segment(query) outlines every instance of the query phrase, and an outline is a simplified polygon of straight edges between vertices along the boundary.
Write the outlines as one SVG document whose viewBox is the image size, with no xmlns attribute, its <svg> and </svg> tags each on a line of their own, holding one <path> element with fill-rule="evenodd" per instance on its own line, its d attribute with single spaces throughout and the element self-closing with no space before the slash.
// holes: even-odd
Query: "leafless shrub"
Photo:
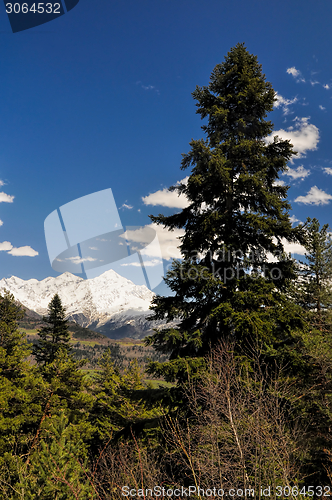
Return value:
<svg viewBox="0 0 332 500">
<path fill-rule="evenodd" d="M 131 489 L 143 491 L 142 498 L 146 498 L 146 489 L 153 488 L 157 485 L 169 484 L 165 470 L 161 464 L 159 454 L 145 446 L 132 435 L 132 440 L 120 443 L 115 446 L 108 446 L 103 450 L 98 458 L 92 473 L 92 478 L 100 496 L 104 500 L 110 500 L 123 499 L 124 497 L 122 488 L 126 486 Z"/>
<path fill-rule="evenodd" d="M 289 382 L 282 377 L 280 369 L 273 377 L 264 372 L 257 359 L 249 367 L 235 357 L 232 344 L 224 342 L 210 356 L 208 369 L 203 380 L 197 386 L 189 385 L 187 391 L 187 397 L 192 416 L 185 423 L 173 418 L 167 418 L 165 434 L 171 449 L 169 457 L 182 473 L 182 482 L 205 488 L 251 488 L 258 492 L 261 487 L 283 485 L 299 484 L 300 479 L 299 468 L 302 451 L 299 445 L 301 433 L 299 422 L 291 415 L 292 395 Z"/>
</svg>

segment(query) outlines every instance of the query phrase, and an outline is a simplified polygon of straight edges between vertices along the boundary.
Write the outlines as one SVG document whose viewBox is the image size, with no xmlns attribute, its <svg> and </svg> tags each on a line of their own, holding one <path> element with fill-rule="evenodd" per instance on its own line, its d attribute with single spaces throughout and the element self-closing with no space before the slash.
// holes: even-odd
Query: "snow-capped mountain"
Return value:
<svg viewBox="0 0 332 500">
<path fill-rule="evenodd" d="M 0 280 L 0 294 L 5 289 L 9 290 L 22 305 L 41 315 L 46 315 L 48 305 L 53 296 L 57 293 L 66 309 L 67 319 L 74 321 L 82 326 L 90 328 L 104 334 L 111 338 L 132 337 L 137 338 L 146 336 L 156 325 L 146 320 L 146 316 L 150 315 L 149 307 L 155 294 L 144 286 L 138 286 L 126 278 L 122 277 L 112 270 L 110 270 L 95 278 L 85 280 L 67 272 L 55 278 L 50 277 L 40 281 L 33 279 L 25 281 L 14 276 Z"/>
</svg>

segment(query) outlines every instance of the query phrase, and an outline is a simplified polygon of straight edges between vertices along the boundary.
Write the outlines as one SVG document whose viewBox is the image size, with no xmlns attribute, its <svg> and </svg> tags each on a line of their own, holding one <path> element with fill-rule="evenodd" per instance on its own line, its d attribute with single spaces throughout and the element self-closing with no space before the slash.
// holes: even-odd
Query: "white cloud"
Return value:
<svg viewBox="0 0 332 500">
<path fill-rule="evenodd" d="M 332 175 L 332 168 L 328 167 L 324 167 L 323 169 L 326 174 L 331 175 Z"/>
<path fill-rule="evenodd" d="M 29 246 L 24 246 L 16 248 L 8 241 L 3 241 L 5 242 L 0 242 L 0 251 L 5 251 L 9 254 L 13 256 L 26 256 L 33 257 L 39 255 L 39 253 Z"/>
<path fill-rule="evenodd" d="M 290 218 L 290 222 L 293 224 L 298 223 L 296 222 L 302 223 L 296 216 L 292 215 Z"/>
<path fill-rule="evenodd" d="M 182 194 L 178 195 L 176 191 L 170 191 L 166 188 L 164 188 L 148 195 L 142 198 L 143 203 L 146 205 L 163 206 L 171 208 L 184 208 L 188 206 L 188 200 L 186 196 Z M 188 180 L 188 176 L 182 180 L 178 182 L 177 181 L 177 185 L 181 184 L 186 184 Z"/>
<path fill-rule="evenodd" d="M 149 261 L 145 260 L 144 259 L 143 265 L 144 263 L 144 267 L 154 267 L 159 265 L 162 264 L 162 260 L 158 259 L 154 259 Z M 137 267 L 141 267 L 141 263 L 139 262 L 134 262 L 132 263 L 125 263 L 120 265 L 123 266 L 128 266 Z"/>
<path fill-rule="evenodd" d="M 323 85 L 324 88 L 328 90 L 329 88 L 330 90 L 330 86 L 327 84 Z"/>
<path fill-rule="evenodd" d="M 179 247 L 181 243 L 179 238 L 184 235 L 184 229 L 175 229 L 172 231 L 167 230 L 162 226 L 153 223 L 149 226 L 156 231 L 158 238 L 162 256 L 166 260 L 177 259 L 181 259 L 181 253 Z"/>
<path fill-rule="evenodd" d="M 136 85 L 140 85 L 141 88 L 147 91 L 151 91 L 150 90 L 154 91 L 158 94 L 160 94 L 159 90 L 153 85 L 150 84 L 146 85 L 141 82 L 142 81 L 138 81 L 137 80 Z"/>
<path fill-rule="evenodd" d="M 285 182 L 282 180 L 279 179 L 277 180 L 272 184 L 275 186 L 285 186 Z"/>
<path fill-rule="evenodd" d="M 8 241 L 3 241 L 5 242 L 0 242 L 0 251 L 5 251 L 9 254 L 13 256 L 28 256 L 33 257 L 40 254 L 29 246 L 24 246 L 16 248 Z M 0 192 L 0 203 L 3 202 L 8 203 L 12 203 L 14 199 L 14 195 L 9 195 L 4 192 Z M 4 186 L 4 181 L 0 180 L 0 186 Z M 0 219 L 0 226 L 3 226 L 3 221 Z"/>
<path fill-rule="evenodd" d="M 315 81 L 311 80 L 310 81 L 311 85 L 313 86 L 319 84 L 320 82 L 316 80 Z"/>
<path fill-rule="evenodd" d="M 292 76 L 296 78 L 297 77 L 300 75 L 300 71 L 298 69 L 297 71 L 295 67 L 291 67 L 287 69 L 287 73 L 292 75 Z"/>
<path fill-rule="evenodd" d="M 97 261 L 98 259 L 90 257 L 82 258 L 78 256 L 73 256 L 75 257 L 70 257 L 64 260 L 68 260 L 74 263 L 75 264 L 80 264 L 86 262 L 90 262 Z"/>
<path fill-rule="evenodd" d="M 172 231 L 166 230 L 163 226 L 152 223 L 142 228 L 127 230 L 121 237 L 125 238 L 131 245 L 131 249 L 134 251 L 140 251 L 141 255 L 151 258 L 169 260 L 173 258 L 182 258 L 179 249 L 180 242 L 179 237 L 184 235 L 184 230 L 180 229 L 175 229 Z M 137 246 L 132 244 L 137 242 Z"/>
<path fill-rule="evenodd" d="M 321 110 L 325 110 L 327 108 L 323 107 L 325 106 L 319 105 L 319 107 Z"/>
<path fill-rule="evenodd" d="M 282 238 L 281 240 L 284 250 L 286 254 L 291 254 L 292 258 L 294 258 L 294 254 L 303 255 L 304 255 L 306 251 L 304 247 L 298 243 L 293 243 L 287 242 L 286 238 Z M 279 258 L 271 253 L 267 253 L 267 258 L 268 262 L 278 262 Z M 273 238 L 273 239 L 275 243 L 277 242 L 276 238 Z"/>
<path fill-rule="evenodd" d="M 3 202 L 12 203 L 14 199 L 14 196 L 9 195 L 3 192 L 0 192 L 0 202 Z"/>
<path fill-rule="evenodd" d="M 8 253 L 14 256 L 26 256 L 33 257 L 38 255 L 40 254 L 29 246 L 23 246 L 17 248 L 13 247 Z"/>
<path fill-rule="evenodd" d="M 294 254 L 304 255 L 306 251 L 304 247 L 298 243 L 295 243 L 289 242 L 284 238 L 281 239 L 281 240 L 285 253 L 290 254 L 288 253 L 292 254 L 292 257 L 294 257 Z M 271 262 L 277 262 L 278 260 L 279 259 L 272 254 L 270 252 L 268 255 L 268 260 Z M 276 244 L 277 243 L 277 239 L 273 236 L 273 240 Z"/>
<path fill-rule="evenodd" d="M 322 190 L 320 190 L 317 186 L 313 186 L 307 194 L 306 196 L 301 196 L 297 197 L 294 201 L 298 203 L 310 204 L 315 205 L 324 205 L 329 204 L 329 203 L 332 198 L 332 196 Z"/>
<path fill-rule="evenodd" d="M 12 249 L 13 247 L 13 246 L 10 242 L 6 241 L 5 241 L 1 243 L 0 244 L 0 251 L 8 251 Z"/>
<path fill-rule="evenodd" d="M 162 226 L 155 223 L 152 223 L 145 227 L 150 228 L 156 232 L 157 240 L 156 244 L 150 244 L 141 250 L 142 254 L 148 257 L 155 258 L 162 258 L 166 260 L 177 259 L 181 258 L 181 254 L 179 248 L 180 243 L 181 243 L 179 238 L 184 235 L 184 229 L 175 229 L 171 232 Z M 144 243 L 148 243 L 147 238 L 150 234 L 147 232 L 138 230 L 136 231 L 126 231 L 126 237 L 130 242 Z"/>
<path fill-rule="evenodd" d="M 303 166 L 304 165 L 302 165 L 295 169 L 288 168 L 286 172 L 282 175 L 286 175 L 292 178 L 293 180 L 300 179 L 302 180 L 310 175 L 310 170 L 305 169 Z"/>
<path fill-rule="evenodd" d="M 98 248 L 96 247 L 89 247 L 89 249 L 94 250 L 98 250 Z"/>
<path fill-rule="evenodd" d="M 287 254 L 290 253 L 291 253 L 293 257 L 293 253 L 294 254 L 304 255 L 306 253 L 306 249 L 301 245 L 298 243 L 289 243 L 284 240 L 282 241 L 283 243 L 284 249 Z"/>
<path fill-rule="evenodd" d="M 294 147 L 294 150 L 298 152 L 296 157 L 299 158 L 305 156 L 306 151 L 312 151 L 317 149 L 317 145 L 319 141 L 319 129 L 314 125 L 309 123 L 310 117 L 301 118 L 297 117 L 293 120 L 295 123 L 295 125 L 287 128 L 287 130 L 281 129 L 277 131 L 272 134 L 267 138 L 267 143 L 272 142 L 274 136 L 278 136 L 282 139 L 290 141 Z"/>
<path fill-rule="evenodd" d="M 118 208 L 121 209 L 133 209 L 133 206 L 125 203 L 122 203 L 124 204 L 120 207 Z"/>
<path fill-rule="evenodd" d="M 140 243 L 144 245 L 147 245 L 151 240 L 151 235 L 153 240 L 153 238 L 155 234 L 155 232 L 150 230 L 151 225 L 147 225 L 149 226 L 142 227 L 138 227 L 134 229 L 130 229 L 125 231 L 121 236 L 119 237 L 127 240 L 131 243 Z M 136 250 L 137 250 L 142 247 L 137 246 Z"/>
<path fill-rule="evenodd" d="M 287 99 L 282 96 L 276 92 L 275 96 L 277 100 L 275 103 L 275 107 L 277 108 L 281 107 L 283 111 L 283 114 L 286 115 L 290 113 L 289 109 L 288 107 L 298 101 L 298 98 L 296 97 L 292 99 Z"/>
<path fill-rule="evenodd" d="M 291 67 L 287 69 L 287 73 L 292 75 L 296 80 L 298 82 L 305 82 L 305 80 L 302 75 L 301 72 L 294 67 Z"/>
</svg>

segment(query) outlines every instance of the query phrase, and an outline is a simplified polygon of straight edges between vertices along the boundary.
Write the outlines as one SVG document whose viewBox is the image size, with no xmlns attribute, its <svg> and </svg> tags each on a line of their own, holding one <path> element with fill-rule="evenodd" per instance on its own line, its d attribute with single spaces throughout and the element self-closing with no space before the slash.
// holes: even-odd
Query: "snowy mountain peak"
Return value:
<svg viewBox="0 0 332 500">
<path fill-rule="evenodd" d="M 86 280 L 67 272 L 54 278 L 50 277 L 40 281 L 32 279 L 26 281 L 14 276 L 10 278 L 0 280 L 0 294 L 6 289 L 10 291 L 19 302 L 29 309 L 34 311 L 41 315 L 47 314 L 47 307 L 53 296 L 57 293 L 66 309 L 68 318 L 77 322 L 84 326 L 92 326 L 97 330 L 110 321 L 128 320 L 132 318 L 143 317 L 150 314 L 149 307 L 155 294 L 143 285 L 139 286 L 118 274 L 112 269 L 95 278 Z"/>
</svg>

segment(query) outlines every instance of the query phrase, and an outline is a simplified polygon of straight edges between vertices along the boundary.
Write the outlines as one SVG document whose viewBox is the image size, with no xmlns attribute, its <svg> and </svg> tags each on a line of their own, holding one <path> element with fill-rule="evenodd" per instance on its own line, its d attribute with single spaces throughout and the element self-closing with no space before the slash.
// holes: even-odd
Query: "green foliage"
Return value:
<svg viewBox="0 0 332 500">
<path fill-rule="evenodd" d="M 31 352 L 26 341 L 25 335 L 18 331 L 18 322 L 22 315 L 21 309 L 16 305 L 14 297 L 10 293 L 6 292 L 0 296 L 0 467 L 6 460 L 5 456 L 15 445 L 16 449 L 22 451 L 26 450 L 37 423 L 41 416 L 43 382 L 41 378 L 27 362 L 27 358 Z"/>
<path fill-rule="evenodd" d="M 10 380 L 21 376 L 26 366 L 26 358 L 30 355 L 30 350 L 25 340 L 25 335 L 19 332 L 18 327 L 18 322 L 23 314 L 20 308 L 16 305 L 14 296 L 5 290 L 4 295 L 0 295 L 0 375 Z"/>
<path fill-rule="evenodd" d="M 55 355 L 53 361 L 46 364 L 40 370 L 36 365 L 32 366 L 27 362 L 26 358 L 30 353 L 25 336 L 17 331 L 17 322 L 21 315 L 19 309 L 15 304 L 14 297 L 6 293 L 0 300 L 1 321 L 0 374 L 0 475 L 3 480 L 4 474 L 9 476 L 6 482 L 11 491 L 17 491 L 17 498 L 54 498 L 54 496 L 37 496 L 33 487 L 29 497 L 27 492 L 21 495 L 22 489 L 16 490 L 16 486 L 22 477 L 28 478 L 35 473 L 31 465 L 24 476 L 25 461 L 21 457 L 29 456 L 41 445 L 45 451 L 46 444 L 40 444 L 41 431 L 45 422 L 49 416 L 55 417 L 65 408 L 71 423 L 77 424 L 71 430 L 72 439 L 76 440 L 81 451 L 87 450 L 87 446 L 79 440 L 80 436 L 87 441 L 92 433 L 91 424 L 87 421 L 92 402 L 92 396 L 88 394 L 84 374 L 80 369 L 83 363 L 75 362 L 65 349 L 59 349 Z M 61 498 L 70 498 L 69 495 Z"/>
<path fill-rule="evenodd" d="M 327 480 L 326 471 L 329 462 L 328 457 L 332 450 L 332 438 L 330 430 L 332 425 L 332 338 L 329 332 L 317 329 L 306 328 L 299 335 L 300 341 L 292 353 L 292 366 L 287 366 L 287 371 L 292 373 L 294 393 L 297 397 L 294 411 L 298 416 L 306 430 L 303 434 L 303 441 L 308 453 L 308 460 L 302 463 L 302 468 L 311 478 L 312 484 L 322 484 Z"/>
<path fill-rule="evenodd" d="M 41 329 L 38 334 L 40 338 L 38 344 L 34 346 L 34 350 L 35 356 L 40 367 L 40 372 L 47 385 L 45 404 L 50 415 L 58 413 L 59 409 L 65 409 L 67 415 L 71 423 L 79 425 L 81 434 L 87 439 L 91 436 L 92 430 L 91 426 L 88 421 L 88 414 L 92 404 L 92 396 L 87 393 L 88 381 L 81 369 L 85 365 L 85 360 L 75 361 L 71 353 L 70 338 L 70 334 L 68 330 L 68 324 L 65 318 L 65 310 L 57 293 L 51 301 L 48 307 L 49 315 L 44 320 L 50 325 Z"/>
<path fill-rule="evenodd" d="M 34 346 L 34 354 L 38 364 L 45 365 L 54 361 L 59 351 L 62 350 L 68 353 L 72 350 L 69 344 L 70 340 L 70 334 L 68 328 L 68 323 L 65 319 L 65 309 L 58 294 L 55 294 L 48 306 L 48 316 L 42 319 L 50 326 L 46 326 L 39 330 L 38 334 L 39 336 L 39 340 L 38 344 Z"/>
<path fill-rule="evenodd" d="M 298 337 L 299 341 L 291 353 L 288 371 L 292 371 L 294 383 L 294 389 L 297 393 L 298 397 L 297 411 L 308 430 L 304 436 L 309 456 L 307 463 L 301 464 L 308 474 L 312 474 L 313 480 L 318 484 L 325 481 L 329 455 L 332 449 L 332 442 L 330 430 L 332 426 L 332 343 L 331 330 L 332 318 L 331 314 L 332 296 L 331 282 L 332 266 L 332 242 L 327 224 L 321 227 L 318 220 L 308 218 L 306 222 L 302 227 L 303 233 L 303 244 L 306 250 L 306 262 L 298 263 L 298 278 L 291 291 L 291 295 L 300 306 L 302 315 L 309 324 L 299 332 Z"/>
<path fill-rule="evenodd" d="M 303 227 L 305 232 L 303 244 L 306 250 L 305 255 L 307 259 L 306 263 L 300 262 L 299 267 L 299 280 L 295 289 L 295 297 L 297 301 L 303 308 L 307 312 L 307 316 L 312 326 L 321 330 L 324 329 L 331 331 L 332 317 L 331 319 L 332 289 L 331 279 L 332 273 L 332 239 L 329 231 L 330 229 L 328 223 L 321 227 L 318 220 L 308 218 Z"/>
<path fill-rule="evenodd" d="M 47 381 L 48 403 L 49 410 L 51 414 L 58 413 L 59 409 L 64 409 L 71 423 L 80 424 L 82 428 L 81 431 L 89 435 L 91 431 L 87 422 L 93 399 L 88 393 L 89 383 L 88 379 L 81 369 L 85 361 L 80 362 L 73 360 L 71 356 L 65 351 L 60 350 L 57 355 L 54 361 L 45 366 L 41 373 L 45 381 Z"/>
<path fill-rule="evenodd" d="M 42 431 L 42 436 L 36 448 L 29 458 L 29 462 L 21 467 L 20 480 L 15 486 L 15 490 L 23 495 L 15 497 L 26 500 L 41 499 L 45 500 L 90 499 L 97 498 L 94 487 L 88 476 L 87 461 L 82 441 L 75 434 L 73 427 L 69 424 L 64 412 L 61 412 L 59 416 L 47 419 L 44 423 Z"/>
<path fill-rule="evenodd" d="M 144 383 L 142 370 L 140 369 L 136 360 L 132 361 L 127 369 L 121 374 L 118 368 L 114 366 L 112 359 L 111 351 L 107 351 L 102 357 L 100 361 L 101 370 L 96 373 L 94 389 L 95 402 L 92 414 L 93 422 L 97 429 L 98 439 L 105 440 L 111 439 L 116 433 L 128 426 L 160 415 L 160 410 L 156 407 L 150 408 L 146 400 L 143 396 L 147 388 Z"/>
</svg>

